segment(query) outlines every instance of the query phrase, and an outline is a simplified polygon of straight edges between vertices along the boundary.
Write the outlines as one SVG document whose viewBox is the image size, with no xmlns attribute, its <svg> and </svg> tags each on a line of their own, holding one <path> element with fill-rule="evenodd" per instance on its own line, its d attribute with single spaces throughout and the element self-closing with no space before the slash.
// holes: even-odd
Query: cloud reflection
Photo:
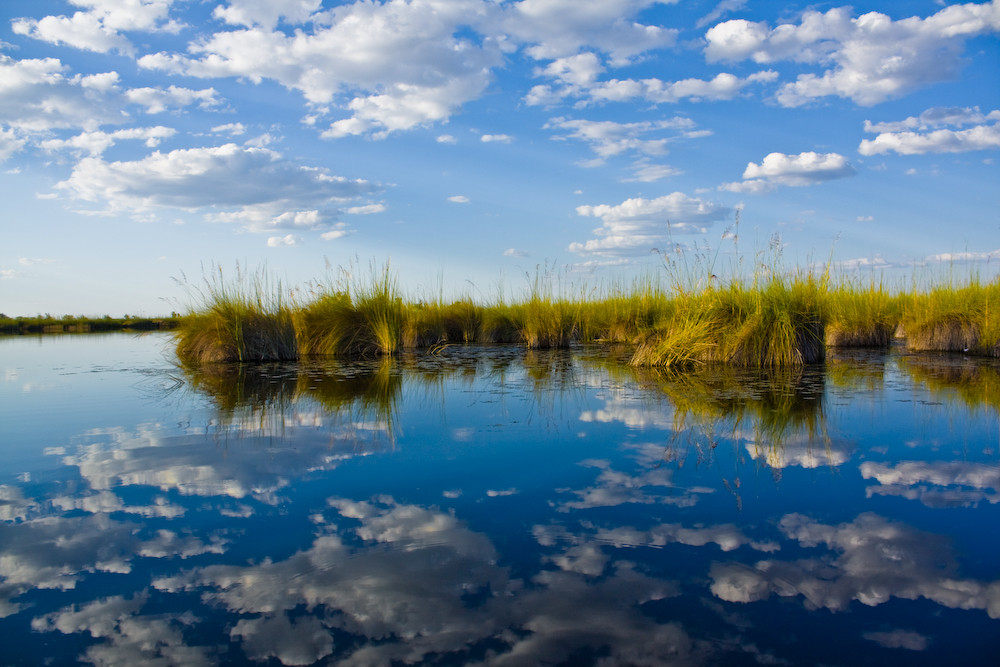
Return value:
<svg viewBox="0 0 1000 667">
<path fill-rule="evenodd" d="M 772 595 L 787 597 L 801 596 L 808 608 L 846 609 L 853 600 L 869 606 L 881 605 L 893 597 L 913 600 L 925 598 L 949 608 L 985 610 L 991 618 L 1000 618 L 1000 581 L 984 582 L 957 576 L 957 560 L 944 538 L 865 512 L 849 523 L 825 525 L 800 514 L 788 514 L 781 519 L 779 527 L 788 539 L 796 541 L 803 547 L 813 548 L 824 545 L 832 554 L 795 561 L 763 560 L 753 565 L 731 562 L 714 563 L 710 569 L 711 590 L 717 597 L 732 602 L 749 602 L 766 599 Z"/>
</svg>

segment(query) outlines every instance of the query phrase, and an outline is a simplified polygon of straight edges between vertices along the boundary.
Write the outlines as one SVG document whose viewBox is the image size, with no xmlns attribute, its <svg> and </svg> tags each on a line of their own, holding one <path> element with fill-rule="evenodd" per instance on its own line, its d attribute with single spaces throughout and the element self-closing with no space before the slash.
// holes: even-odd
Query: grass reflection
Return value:
<svg viewBox="0 0 1000 667">
<path fill-rule="evenodd" d="M 922 384 L 939 400 L 943 402 L 959 403 L 972 410 L 984 410 L 995 414 L 1000 412 L 1000 365 L 991 360 L 970 358 L 957 359 L 955 355 L 920 354 L 900 356 L 897 364 L 916 383 Z"/>
</svg>

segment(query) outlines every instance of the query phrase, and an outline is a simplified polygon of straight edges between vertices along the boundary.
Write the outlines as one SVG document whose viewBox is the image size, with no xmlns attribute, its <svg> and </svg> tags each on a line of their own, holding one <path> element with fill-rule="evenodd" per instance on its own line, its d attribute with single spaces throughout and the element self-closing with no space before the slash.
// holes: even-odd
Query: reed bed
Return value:
<svg viewBox="0 0 1000 667">
<path fill-rule="evenodd" d="M 182 320 L 177 335 L 177 353 L 180 360 L 186 363 L 213 362 L 261 362 L 295 360 L 299 357 L 298 343 L 293 320 L 293 313 L 280 283 L 272 282 L 264 267 L 250 274 L 238 265 L 233 279 L 226 278 L 220 266 L 205 278 L 202 286 L 193 286 L 184 279 L 183 283 L 196 303 Z"/>
<path fill-rule="evenodd" d="M 977 278 L 964 285 L 940 285 L 920 293 L 915 292 L 904 297 L 901 325 L 909 349 L 915 351 L 940 351 L 963 352 L 973 355 L 1000 358 L 1000 277 L 984 285 Z"/>
<path fill-rule="evenodd" d="M 196 293 L 197 304 L 183 320 L 177 335 L 178 356 L 185 362 L 286 360 L 308 355 L 371 358 L 395 355 L 404 350 L 437 349 L 456 344 L 514 344 L 530 349 L 563 348 L 579 343 L 622 344 L 631 350 L 630 365 L 679 368 L 715 363 L 761 368 L 797 367 L 824 360 L 827 347 L 888 347 L 898 327 L 903 327 L 911 350 L 940 349 L 1000 357 L 1000 281 L 940 287 L 924 292 L 892 292 L 880 282 L 831 281 L 827 273 L 758 271 L 751 280 L 722 283 L 712 274 L 709 279 L 665 282 L 654 276 L 566 296 L 547 272 L 536 275 L 520 300 L 499 296 L 484 304 L 467 296 L 454 301 L 405 298 L 389 265 L 371 265 L 367 276 L 349 270 L 293 299 L 284 296 L 280 287 L 261 271 L 248 275 L 242 270 L 230 282 L 217 270 Z"/>
</svg>

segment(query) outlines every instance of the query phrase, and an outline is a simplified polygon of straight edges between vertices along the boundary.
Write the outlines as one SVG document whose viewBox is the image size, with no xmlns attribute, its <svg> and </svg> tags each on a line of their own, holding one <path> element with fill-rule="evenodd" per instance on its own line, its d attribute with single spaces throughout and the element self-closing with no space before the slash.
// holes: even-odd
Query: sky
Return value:
<svg viewBox="0 0 1000 667">
<path fill-rule="evenodd" d="M 6 314 L 155 315 L 184 310 L 195 298 L 190 288 L 215 272 L 260 271 L 299 294 L 346 271 L 358 277 L 388 263 L 408 299 L 515 296 L 539 276 L 570 294 L 587 294 L 643 276 L 665 276 L 707 263 L 723 275 L 779 259 L 785 270 L 829 265 L 835 275 L 900 285 L 943 275 L 994 277 L 1000 273 L 1000 2 L 953 3 L 929 0 L 786 3 L 712 0 L 0 0 L 0 311 Z"/>
</svg>

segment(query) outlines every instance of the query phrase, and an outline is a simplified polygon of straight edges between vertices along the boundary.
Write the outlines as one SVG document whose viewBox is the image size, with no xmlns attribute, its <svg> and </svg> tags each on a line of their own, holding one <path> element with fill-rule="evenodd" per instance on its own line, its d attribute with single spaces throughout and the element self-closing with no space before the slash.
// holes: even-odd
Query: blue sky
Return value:
<svg viewBox="0 0 1000 667">
<path fill-rule="evenodd" d="M 199 279 L 205 267 L 263 266 L 290 287 L 326 277 L 327 265 L 362 268 L 390 260 L 405 292 L 413 298 L 470 294 L 483 300 L 522 289 L 541 264 L 564 286 L 586 290 L 662 269 L 656 249 L 720 255 L 720 266 L 733 266 L 733 226 L 739 211 L 738 249 L 748 263 L 777 241 L 787 268 L 831 260 L 838 273 L 883 276 L 895 284 L 948 271 L 992 277 L 1000 273 L 1000 2 L 753 3 L 739 0 L 370 0 L 4 0 L 0 5 L 0 312 L 14 314 L 158 314 L 181 308 L 187 297 L 174 278 Z"/>
</svg>

